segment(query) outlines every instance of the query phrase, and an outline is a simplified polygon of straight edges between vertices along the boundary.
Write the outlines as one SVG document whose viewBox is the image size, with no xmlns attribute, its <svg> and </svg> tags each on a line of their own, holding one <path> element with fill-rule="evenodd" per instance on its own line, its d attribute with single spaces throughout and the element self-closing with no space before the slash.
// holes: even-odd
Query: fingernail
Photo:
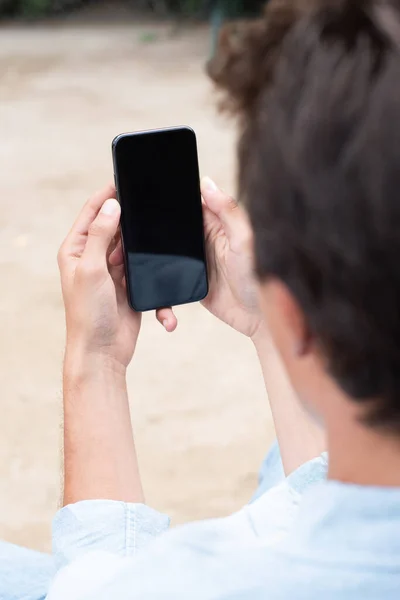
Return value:
<svg viewBox="0 0 400 600">
<path fill-rule="evenodd" d="M 168 325 L 168 320 L 164 320 L 163 323 L 164 328 L 167 329 Z"/>
<path fill-rule="evenodd" d="M 218 186 L 215 183 L 210 177 L 206 176 L 205 175 L 202 182 L 204 187 L 210 192 L 215 192 L 218 190 Z"/>
<path fill-rule="evenodd" d="M 119 203 L 114 199 L 110 199 L 106 200 L 102 207 L 100 212 L 107 215 L 112 216 L 116 215 L 119 211 Z"/>
</svg>

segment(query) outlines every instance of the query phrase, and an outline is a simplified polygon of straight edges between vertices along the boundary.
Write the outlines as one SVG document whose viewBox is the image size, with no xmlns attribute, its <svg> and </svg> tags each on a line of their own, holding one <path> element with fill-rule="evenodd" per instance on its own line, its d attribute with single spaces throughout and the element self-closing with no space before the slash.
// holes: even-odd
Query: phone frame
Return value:
<svg viewBox="0 0 400 600">
<path fill-rule="evenodd" d="M 193 134 L 195 142 L 198 171 L 198 184 L 200 200 L 202 199 L 200 187 L 200 177 L 198 155 L 197 137 L 195 131 L 190 126 L 175 126 L 171 127 L 143 130 L 119 134 L 112 140 L 112 152 L 114 179 L 117 199 L 123 209 L 119 189 L 119 177 L 117 164 L 116 151 L 117 146 L 120 140 L 129 137 L 159 134 L 175 131 L 188 130 Z M 128 303 L 132 310 L 136 312 L 147 312 L 167 307 L 161 306 L 157 306 L 143 309 L 135 305 L 131 285 L 131 280 L 129 275 L 129 271 L 127 254 L 124 242 L 124 233 L 121 219 L 120 227 L 121 235 L 121 242 L 123 254 L 126 283 L 126 287 Z M 204 218 L 202 212 L 202 244 L 205 268 L 206 286 L 206 293 L 202 296 L 194 300 L 174 304 L 173 306 L 178 306 L 200 302 L 206 298 L 209 292 L 209 272 L 207 260 L 206 243 L 204 229 Z"/>
</svg>

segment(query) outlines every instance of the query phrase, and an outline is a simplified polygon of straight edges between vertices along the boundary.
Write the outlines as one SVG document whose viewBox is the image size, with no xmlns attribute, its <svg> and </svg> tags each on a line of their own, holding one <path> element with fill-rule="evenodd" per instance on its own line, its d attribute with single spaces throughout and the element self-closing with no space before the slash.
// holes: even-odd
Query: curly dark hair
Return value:
<svg viewBox="0 0 400 600">
<path fill-rule="evenodd" d="M 330 373 L 346 393 L 366 408 L 366 423 L 400 432 L 400 5 L 397 0 L 270 0 L 260 20 L 229 25 L 222 31 L 217 55 L 208 66 L 209 73 L 224 95 L 223 107 L 239 117 L 242 135 L 239 147 L 240 194 L 248 206 L 255 233 L 257 271 L 261 279 L 276 277 L 285 283 L 302 307 L 310 329 L 320 347 Z"/>
</svg>

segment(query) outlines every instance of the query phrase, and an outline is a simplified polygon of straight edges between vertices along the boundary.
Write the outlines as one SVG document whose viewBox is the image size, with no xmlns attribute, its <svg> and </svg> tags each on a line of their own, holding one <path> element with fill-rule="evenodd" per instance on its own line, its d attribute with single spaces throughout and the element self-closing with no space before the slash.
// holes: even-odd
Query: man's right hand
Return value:
<svg viewBox="0 0 400 600">
<path fill-rule="evenodd" d="M 201 187 L 203 199 L 203 205 L 210 285 L 209 293 L 203 304 L 212 314 L 239 332 L 251 338 L 255 336 L 260 329 L 263 322 L 258 302 L 258 295 L 257 284 L 253 272 L 252 237 L 251 227 L 247 216 L 243 209 L 230 197 L 218 188 L 212 180 L 205 176 L 202 181 Z"/>
</svg>

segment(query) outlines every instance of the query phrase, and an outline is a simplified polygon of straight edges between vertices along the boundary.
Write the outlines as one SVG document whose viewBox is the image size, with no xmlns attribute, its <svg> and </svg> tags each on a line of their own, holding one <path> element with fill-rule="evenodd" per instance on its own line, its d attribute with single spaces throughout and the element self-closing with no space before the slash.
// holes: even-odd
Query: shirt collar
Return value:
<svg viewBox="0 0 400 600">
<path fill-rule="evenodd" d="M 380 555 L 385 561 L 390 556 L 397 555 L 397 562 L 400 557 L 400 488 L 360 486 L 332 481 L 327 481 L 314 486 L 305 493 L 300 504 L 298 517 L 294 526 L 292 539 L 301 545 L 305 543 L 311 544 L 316 551 L 320 548 L 334 548 L 336 553 L 342 550 L 351 551 L 355 554 L 373 554 L 376 560 Z"/>
</svg>

